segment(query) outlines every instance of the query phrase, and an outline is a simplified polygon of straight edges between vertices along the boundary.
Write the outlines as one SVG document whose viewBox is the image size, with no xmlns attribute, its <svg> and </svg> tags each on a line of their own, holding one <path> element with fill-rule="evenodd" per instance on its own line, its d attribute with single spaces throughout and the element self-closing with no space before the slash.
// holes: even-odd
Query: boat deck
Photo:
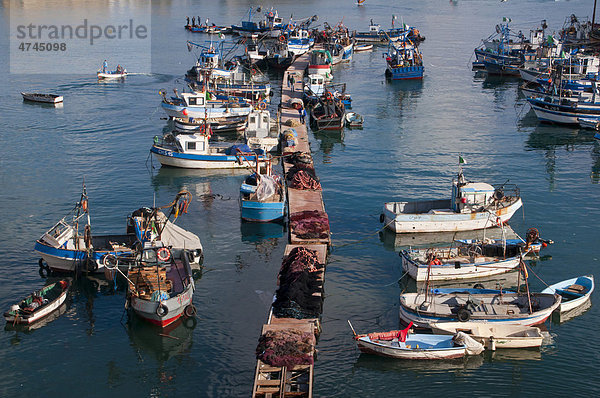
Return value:
<svg viewBox="0 0 600 398">
<path fill-rule="evenodd" d="M 306 365 L 298 365 L 293 368 L 271 366 L 257 359 L 252 397 L 312 397 L 313 387 L 314 364 Z M 291 106 L 291 98 L 302 98 L 302 79 L 310 57 L 310 53 L 306 53 L 300 57 L 288 68 L 283 77 L 283 81 L 287 82 L 288 73 L 296 73 L 296 82 L 293 93 L 284 83 L 282 90 L 282 99 L 280 119 L 281 130 L 292 127 L 296 130 L 298 137 L 294 147 L 284 149 L 284 155 L 299 151 L 310 155 L 310 149 L 306 124 L 300 122 L 300 113 Z M 267 322 L 263 327 L 263 334 L 268 330 L 279 330 L 294 329 L 313 334 L 315 337 L 311 355 L 315 354 L 316 338 L 320 331 L 320 322 L 318 318 L 307 319 L 281 318 L 274 316 L 271 308 Z M 323 200 L 321 191 L 301 190 L 288 188 L 287 193 L 289 210 L 287 215 L 302 211 L 314 211 L 325 212 Z M 289 243 L 286 248 L 283 256 L 288 256 L 295 247 L 302 247 L 316 251 L 319 263 L 326 264 L 328 247 L 331 243 L 329 232 L 326 238 L 308 239 L 301 239 L 290 227 Z M 283 165 L 285 175 L 293 165 L 284 158 Z M 316 278 L 324 283 L 325 267 Z M 321 296 L 323 287 L 322 283 L 319 290 L 314 295 Z"/>
</svg>

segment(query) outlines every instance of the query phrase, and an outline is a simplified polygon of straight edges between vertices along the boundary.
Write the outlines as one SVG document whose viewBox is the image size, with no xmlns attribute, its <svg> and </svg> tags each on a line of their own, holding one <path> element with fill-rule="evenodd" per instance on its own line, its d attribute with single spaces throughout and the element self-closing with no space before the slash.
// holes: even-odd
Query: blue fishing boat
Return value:
<svg viewBox="0 0 600 398">
<path fill-rule="evenodd" d="M 286 200 L 285 189 L 283 185 L 281 176 L 272 174 L 271 169 L 271 164 L 267 160 L 264 174 L 259 173 L 258 171 L 247 177 L 241 185 L 240 190 L 241 218 L 246 221 L 257 222 L 268 222 L 281 220 L 285 214 L 285 204 Z"/>
<path fill-rule="evenodd" d="M 252 168 L 256 161 L 267 160 L 261 150 L 253 150 L 245 144 L 234 144 L 222 142 L 209 142 L 210 136 L 210 128 L 193 134 L 178 134 L 168 133 L 161 137 L 156 136 L 150 151 L 158 160 L 164 166 L 201 169 L 246 168 Z"/>
<path fill-rule="evenodd" d="M 389 43 L 388 52 L 384 54 L 387 64 L 385 76 L 393 80 L 409 80 L 422 79 L 424 74 L 424 67 L 421 53 L 419 52 L 418 48 L 411 43 L 402 42 L 398 43 Z"/>
<path fill-rule="evenodd" d="M 272 37 L 272 38 L 280 36 L 285 26 L 283 22 L 283 18 L 279 17 L 277 11 L 272 8 L 265 13 L 264 19 L 258 22 L 252 21 L 252 14 L 254 10 L 251 8 L 248 13 L 248 19 L 244 21 L 241 21 L 241 25 L 232 25 L 231 27 L 233 32 L 241 36 L 248 37 L 257 34 L 267 37 Z M 257 7 L 256 12 L 261 12 L 261 7 Z"/>
<path fill-rule="evenodd" d="M 587 303 L 590 299 L 591 295 L 594 290 L 594 279 L 592 275 L 587 275 L 565 280 L 552 285 L 543 290 L 542 293 L 559 294 L 562 298 L 561 304 L 558 310 L 562 313 L 570 311 L 580 307 Z"/>
</svg>

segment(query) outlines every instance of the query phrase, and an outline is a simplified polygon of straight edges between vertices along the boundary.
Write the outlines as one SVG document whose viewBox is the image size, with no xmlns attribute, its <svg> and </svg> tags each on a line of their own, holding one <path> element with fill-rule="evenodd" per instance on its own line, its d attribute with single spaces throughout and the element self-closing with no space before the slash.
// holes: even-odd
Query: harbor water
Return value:
<svg viewBox="0 0 600 398">
<path fill-rule="evenodd" d="M 199 15 L 217 24 L 232 25 L 245 18 L 249 7 L 277 8 L 283 18 L 319 15 L 316 27 L 342 22 L 352 30 L 367 31 L 371 19 L 389 29 L 392 14 L 397 16 L 395 23 L 415 25 L 426 38 L 420 47 L 426 68 L 423 82 L 386 82 L 383 47 L 355 55 L 351 62 L 334 67 L 335 83 L 346 83 L 354 111 L 365 117 L 364 129 L 309 133 L 316 170 L 321 180 L 326 211 L 330 219 L 333 244 L 327 267 L 322 328 L 315 365 L 314 394 L 319 397 L 482 396 L 599 395 L 600 350 L 595 342 L 600 316 L 596 296 L 588 312 L 566 322 L 547 322 L 549 337 L 541 350 L 505 350 L 465 359 L 429 363 L 395 361 L 358 353 L 346 320 L 351 320 L 358 332 L 384 331 L 399 328 L 399 294 L 406 288 L 398 252 L 402 244 L 393 234 L 381 232 L 379 218 L 384 201 L 449 197 L 460 154 L 467 162 L 463 169 L 468 179 L 500 184 L 508 181 L 519 186 L 525 207 L 509 223 L 522 236 L 529 227 L 537 227 L 542 237 L 555 240 L 530 267 L 529 283 L 533 291 L 574 276 L 600 273 L 600 205 L 600 146 L 590 130 L 541 124 L 518 89 L 519 79 L 486 77 L 470 70 L 474 50 L 504 17 L 512 18 L 511 26 L 527 34 L 546 18 L 549 31 L 558 31 L 569 14 L 591 18 L 593 1 L 514 1 L 395 1 L 368 0 L 359 8 L 354 1 L 199 1 L 151 2 L 152 70 L 128 76 L 124 81 L 98 82 L 93 69 L 76 74 L 9 74 L 9 14 L 17 2 L 0 2 L 0 73 L 2 112 L 0 127 L 0 204 L 4 220 L 0 225 L 0 307 L 4 310 L 47 282 L 38 274 L 38 255 L 32 250 L 36 239 L 73 208 L 86 181 L 93 233 L 124 233 L 126 216 L 139 207 L 166 204 L 183 188 L 194 194 L 188 211 L 176 223 L 200 236 L 205 252 L 204 269 L 197 276 L 194 300 L 199 317 L 165 333 L 128 317 L 124 310 L 125 290 L 101 278 L 81 276 L 63 315 L 30 332 L 7 327 L 0 333 L 0 397 L 116 396 L 139 397 L 250 397 L 256 364 L 255 348 L 270 307 L 287 238 L 286 227 L 278 224 L 258 225 L 241 223 L 238 196 L 245 172 L 166 169 L 148 155 L 154 137 L 167 129 L 158 91 L 182 87 L 181 77 L 196 61 L 185 40 L 204 42 L 209 37 L 184 30 L 185 16 Z M 65 96 L 59 108 L 23 102 L 20 91 L 51 92 Z M 106 57 L 115 66 L 119 61 L 104 53 L 97 60 L 98 68 Z M 277 73 L 269 73 L 276 91 L 281 85 Z M 277 93 L 269 107 L 274 114 L 278 101 Z M 127 10 L 136 16 L 136 2 Z M 82 6 L 81 17 L 90 11 Z"/>
</svg>

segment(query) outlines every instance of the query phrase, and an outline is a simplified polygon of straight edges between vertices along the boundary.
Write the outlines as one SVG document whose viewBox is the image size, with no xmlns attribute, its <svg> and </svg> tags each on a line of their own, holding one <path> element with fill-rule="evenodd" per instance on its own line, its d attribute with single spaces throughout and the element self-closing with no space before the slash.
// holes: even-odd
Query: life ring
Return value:
<svg viewBox="0 0 600 398">
<path fill-rule="evenodd" d="M 258 72 L 256 68 L 252 68 L 251 70 L 251 74 L 254 75 L 256 75 Z"/>
<path fill-rule="evenodd" d="M 457 313 L 457 319 L 461 322 L 466 322 L 470 319 L 471 315 L 470 311 L 465 308 L 460 308 Z"/>
<path fill-rule="evenodd" d="M 171 256 L 171 253 L 168 248 L 164 247 L 161 247 L 161 248 L 157 250 L 157 256 L 158 260 L 165 262 L 170 260 Z"/>
<path fill-rule="evenodd" d="M 193 317 L 197 314 L 197 310 L 195 306 L 193 304 L 189 304 L 189 305 L 185 307 L 184 312 L 185 317 L 188 318 Z"/>
<path fill-rule="evenodd" d="M 113 269 L 118 265 L 118 261 L 115 255 L 108 253 L 110 254 L 105 254 L 100 260 L 102 264 L 105 268 L 112 269 Z"/>
<path fill-rule="evenodd" d="M 265 110 L 267 107 L 265 102 L 263 101 L 261 101 L 258 106 L 259 109 L 261 110 Z"/>
<path fill-rule="evenodd" d="M 280 35 L 279 37 L 279 41 L 281 42 L 285 42 L 286 40 L 285 36 L 284 35 Z"/>
<path fill-rule="evenodd" d="M 166 305 L 162 303 L 160 303 L 158 307 L 156 309 L 156 313 L 159 317 L 163 317 L 167 315 L 169 311 Z"/>
<path fill-rule="evenodd" d="M 269 12 L 268 16 L 271 17 L 275 16 L 274 15 L 274 13 L 273 12 Z"/>
</svg>

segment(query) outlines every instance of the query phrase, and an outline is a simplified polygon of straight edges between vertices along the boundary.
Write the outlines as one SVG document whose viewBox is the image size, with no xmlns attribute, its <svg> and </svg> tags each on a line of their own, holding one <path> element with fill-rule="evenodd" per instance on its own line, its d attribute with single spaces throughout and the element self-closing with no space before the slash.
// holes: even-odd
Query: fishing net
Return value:
<svg viewBox="0 0 600 398">
<path fill-rule="evenodd" d="M 259 338 L 259 342 L 256 351 L 256 358 L 272 366 L 281 367 L 285 366 L 291 369 L 297 365 L 309 365 L 315 363 L 312 354 L 314 346 L 314 335 L 311 333 L 305 333 L 296 329 L 289 329 L 278 331 L 268 331 Z"/>
<path fill-rule="evenodd" d="M 322 188 L 318 178 L 315 173 L 314 168 L 309 164 L 299 161 L 292 167 L 288 170 L 287 174 L 288 186 L 295 189 L 308 190 L 322 190 Z"/>
<path fill-rule="evenodd" d="M 330 229 L 328 217 L 326 213 L 317 210 L 311 211 L 307 210 L 290 214 L 290 229 L 299 239 L 324 239 L 328 238 Z"/>
</svg>

